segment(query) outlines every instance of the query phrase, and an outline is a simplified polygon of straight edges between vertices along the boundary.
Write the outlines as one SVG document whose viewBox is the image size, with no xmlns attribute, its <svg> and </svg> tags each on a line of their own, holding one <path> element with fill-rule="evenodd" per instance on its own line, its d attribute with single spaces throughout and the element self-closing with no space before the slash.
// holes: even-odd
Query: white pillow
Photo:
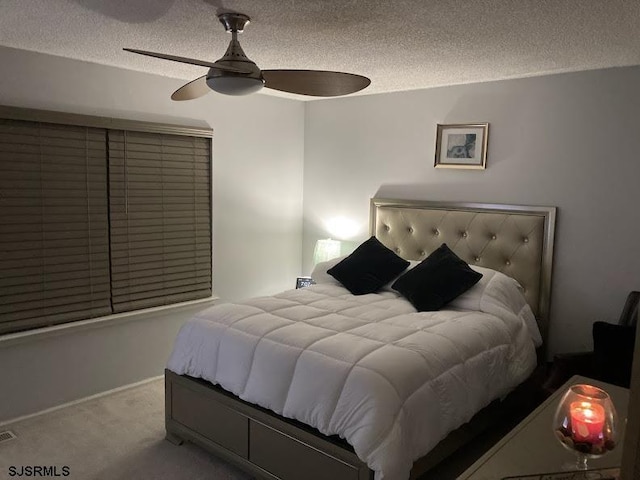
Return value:
<svg viewBox="0 0 640 480">
<path fill-rule="evenodd" d="M 496 309 L 506 309 L 520 318 L 526 325 L 537 348 L 542 344 L 542 338 L 534 315 L 523 294 L 523 288 L 516 280 L 500 272 L 487 268 L 470 265 L 472 269 L 484 275 L 473 287 L 447 304 L 444 308 L 450 308 L 481 311 L 494 314 Z"/>
<path fill-rule="evenodd" d="M 313 279 L 316 284 L 324 284 L 328 283 L 342 285 L 335 278 L 327 273 L 327 271 L 344 259 L 347 255 L 339 257 L 327 261 L 316 264 L 311 274 L 311 278 Z"/>
</svg>

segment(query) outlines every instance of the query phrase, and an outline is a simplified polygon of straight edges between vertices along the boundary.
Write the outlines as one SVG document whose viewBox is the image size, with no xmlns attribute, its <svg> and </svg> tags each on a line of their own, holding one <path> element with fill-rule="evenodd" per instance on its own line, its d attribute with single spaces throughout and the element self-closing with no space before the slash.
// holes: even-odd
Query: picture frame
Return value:
<svg viewBox="0 0 640 480">
<path fill-rule="evenodd" d="M 472 123 L 470 124 L 437 124 L 435 159 L 434 168 L 475 169 L 486 169 L 489 123 Z"/>
</svg>

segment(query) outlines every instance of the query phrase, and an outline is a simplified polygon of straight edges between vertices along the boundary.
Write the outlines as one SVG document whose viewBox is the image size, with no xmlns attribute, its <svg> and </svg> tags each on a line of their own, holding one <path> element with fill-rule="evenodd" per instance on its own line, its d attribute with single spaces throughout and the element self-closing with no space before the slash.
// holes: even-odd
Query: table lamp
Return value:
<svg viewBox="0 0 640 480">
<path fill-rule="evenodd" d="M 333 240 L 329 238 L 330 239 L 323 239 L 317 240 L 314 250 L 313 259 L 314 265 L 340 256 L 341 252 L 341 242 L 337 240 Z"/>
</svg>

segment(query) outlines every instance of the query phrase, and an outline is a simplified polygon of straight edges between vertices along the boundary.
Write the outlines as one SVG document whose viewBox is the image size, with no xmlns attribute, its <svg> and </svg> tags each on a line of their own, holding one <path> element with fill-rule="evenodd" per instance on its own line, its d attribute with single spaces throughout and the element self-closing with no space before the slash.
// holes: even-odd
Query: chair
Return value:
<svg viewBox="0 0 640 480">
<path fill-rule="evenodd" d="M 629 293 L 617 324 L 600 321 L 594 322 L 592 330 L 594 350 L 590 352 L 569 353 L 555 355 L 549 376 L 545 382 L 543 388 L 550 393 L 566 382 L 572 375 L 581 375 L 625 387 L 629 386 L 633 356 L 634 340 L 640 302 L 640 291 L 633 291 Z"/>
<path fill-rule="evenodd" d="M 640 302 L 640 291 L 632 291 L 628 296 L 624 307 L 619 320 L 618 324 L 620 325 L 637 326 L 638 313 Z"/>
</svg>

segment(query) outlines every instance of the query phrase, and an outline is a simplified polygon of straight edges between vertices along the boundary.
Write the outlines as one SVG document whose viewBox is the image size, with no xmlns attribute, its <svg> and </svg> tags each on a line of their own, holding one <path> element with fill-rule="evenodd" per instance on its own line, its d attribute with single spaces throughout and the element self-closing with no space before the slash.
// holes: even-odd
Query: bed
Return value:
<svg viewBox="0 0 640 480">
<path fill-rule="evenodd" d="M 445 242 L 458 257 L 484 275 L 480 282 L 441 311 L 420 313 L 388 287 L 374 294 L 354 296 L 328 276 L 316 286 L 243 302 L 239 305 L 221 304 L 186 323 L 178 336 L 165 376 L 167 438 L 174 443 L 191 440 L 260 478 L 289 480 L 300 479 L 400 480 L 415 478 L 455 450 L 486 424 L 504 396 L 531 373 L 542 353 L 547 331 L 556 208 L 477 204 L 465 204 L 371 199 L 371 234 L 402 258 L 418 263 Z"/>
</svg>

